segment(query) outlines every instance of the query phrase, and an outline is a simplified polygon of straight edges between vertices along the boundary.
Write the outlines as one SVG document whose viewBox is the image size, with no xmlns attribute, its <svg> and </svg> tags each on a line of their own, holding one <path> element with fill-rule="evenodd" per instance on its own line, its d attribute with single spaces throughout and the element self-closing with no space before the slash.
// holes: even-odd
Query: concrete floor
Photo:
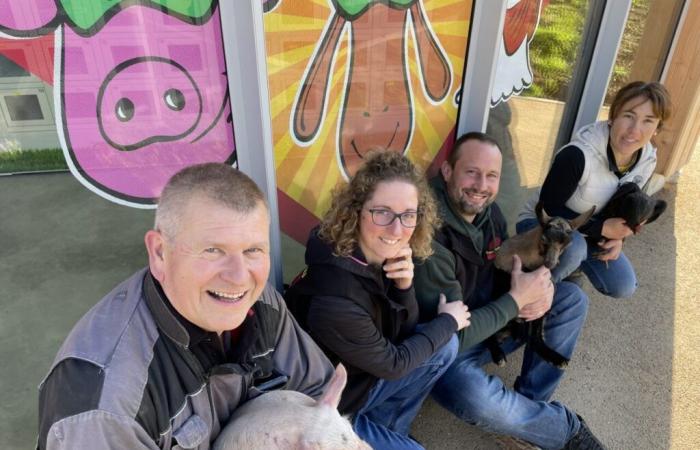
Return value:
<svg viewBox="0 0 700 450">
<path fill-rule="evenodd" d="M 700 370 L 700 318 L 695 271 L 700 267 L 700 243 L 695 236 L 700 218 L 700 149 L 695 150 L 695 159 L 687 166 L 676 185 L 668 185 L 660 195 L 670 203 L 666 215 L 628 242 L 625 251 L 637 267 L 641 285 L 633 300 L 615 301 L 590 292 L 591 309 L 577 352 L 555 397 L 582 414 L 595 432 L 612 449 L 700 449 L 700 388 L 696 378 Z M 0 406 L 0 433 L 3 449 L 27 449 L 35 446 L 37 387 L 65 336 L 75 321 L 113 286 L 146 263 L 141 237 L 152 221 L 152 212 L 116 206 L 87 191 L 69 174 L 0 177 L 0 349 L 0 391 L 5 393 Z M 413 432 L 429 449 L 500 448 L 493 436 L 460 422 L 429 400 L 414 424 Z M 519 362 L 513 357 L 501 375 L 513 382 Z"/>
</svg>

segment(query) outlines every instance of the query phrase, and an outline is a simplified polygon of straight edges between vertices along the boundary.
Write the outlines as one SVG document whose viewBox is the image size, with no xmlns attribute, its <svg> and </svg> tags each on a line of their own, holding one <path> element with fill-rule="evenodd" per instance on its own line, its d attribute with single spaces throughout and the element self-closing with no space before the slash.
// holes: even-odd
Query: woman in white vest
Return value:
<svg viewBox="0 0 700 450">
<path fill-rule="evenodd" d="M 536 226 L 535 204 L 542 200 L 546 214 L 571 218 L 594 207 L 600 212 L 621 183 L 634 182 L 643 189 L 654 172 L 657 159 L 656 149 L 650 141 L 670 115 L 669 95 L 665 87 L 656 82 L 647 83 L 638 81 L 626 85 L 618 91 L 610 107 L 608 120 L 596 122 L 580 129 L 569 143 L 558 151 L 542 186 L 528 201 L 519 215 L 516 230 L 520 233 Z M 636 291 L 637 281 L 634 269 L 622 251 L 623 239 L 633 233 L 622 218 L 610 218 L 603 220 L 595 216 L 576 233 L 572 243 L 562 255 L 558 266 L 551 271 L 556 282 L 567 277 L 572 281 L 578 281 L 576 275 L 585 274 L 598 291 L 610 297 L 628 298 Z M 581 233 L 589 236 L 588 244 Z"/>
</svg>

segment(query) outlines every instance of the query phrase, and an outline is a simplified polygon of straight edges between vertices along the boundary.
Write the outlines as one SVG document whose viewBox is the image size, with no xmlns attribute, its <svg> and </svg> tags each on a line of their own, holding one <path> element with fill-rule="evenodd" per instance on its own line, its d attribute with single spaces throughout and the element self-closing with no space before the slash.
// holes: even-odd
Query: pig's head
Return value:
<svg viewBox="0 0 700 450">
<path fill-rule="evenodd" d="M 231 450 L 244 448 L 248 450 L 371 450 L 370 446 L 360 439 L 354 432 L 348 419 L 340 415 L 337 408 L 347 377 L 344 367 L 339 364 L 325 392 L 317 401 L 301 393 L 293 391 L 274 391 L 258 396 L 235 411 L 228 424 L 221 433 L 214 444 L 214 450 Z"/>
<path fill-rule="evenodd" d="M 84 37 L 64 25 L 61 59 L 60 104 L 57 110 L 62 120 L 65 153 L 74 175 L 94 190 L 117 201 L 138 204 L 152 204 L 169 177 L 186 166 L 206 162 L 233 162 L 235 158 L 233 137 L 218 10 L 203 24 L 191 24 L 153 8 L 132 6 L 117 13 L 95 35 Z"/>
</svg>

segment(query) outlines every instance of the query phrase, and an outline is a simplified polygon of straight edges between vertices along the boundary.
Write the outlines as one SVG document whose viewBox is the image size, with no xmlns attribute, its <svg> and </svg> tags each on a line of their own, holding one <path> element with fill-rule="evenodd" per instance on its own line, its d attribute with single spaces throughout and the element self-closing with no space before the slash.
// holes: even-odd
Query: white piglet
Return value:
<svg viewBox="0 0 700 450">
<path fill-rule="evenodd" d="M 347 373 L 342 365 L 338 364 L 325 392 L 318 401 L 300 392 L 284 390 L 274 391 L 263 394 L 247 402 L 235 411 L 230 420 L 215 442 L 214 450 L 350 450 L 371 450 L 370 446 L 360 439 L 354 432 L 348 419 L 340 415 L 337 409 L 343 389 L 347 380 Z"/>
</svg>

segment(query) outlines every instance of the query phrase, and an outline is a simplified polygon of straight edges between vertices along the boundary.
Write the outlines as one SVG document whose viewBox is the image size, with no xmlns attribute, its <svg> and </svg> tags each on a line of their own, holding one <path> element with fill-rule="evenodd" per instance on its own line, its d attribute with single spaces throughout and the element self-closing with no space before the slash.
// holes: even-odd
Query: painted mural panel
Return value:
<svg viewBox="0 0 700 450">
<path fill-rule="evenodd" d="M 23 2 L 0 0 L 0 56 L 8 65 L 41 81 L 50 92 L 57 138 L 68 166 L 75 177 L 90 190 L 114 202 L 135 207 L 151 207 L 169 177 L 184 166 L 209 161 L 235 163 L 235 152 L 218 4 L 211 0 L 139 0 L 135 1 L 91 0 L 34 0 Z M 24 100 L 11 91 L 19 84 L 15 78 L 0 77 L 0 86 L 7 104 Z M 24 145 L 19 141 L 20 150 L 31 151 L 32 144 Z M 27 59 L 28 49 L 36 56 Z"/>
<path fill-rule="evenodd" d="M 281 0 L 264 2 L 266 42 L 276 168 L 282 230 L 300 242 L 305 242 L 308 229 L 327 208 L 332 188 L 354 174 L 367 152 L 378 149 L 403 153 L 424 169 L 428 169 L 442 148 L 452 142 L 457 118 L 457 94 L 461 86 L 466 53 L 472 2 L 461 0 L 402 0 L 378 1 L 322 0 L 303 2 Z"/>
</svg>

